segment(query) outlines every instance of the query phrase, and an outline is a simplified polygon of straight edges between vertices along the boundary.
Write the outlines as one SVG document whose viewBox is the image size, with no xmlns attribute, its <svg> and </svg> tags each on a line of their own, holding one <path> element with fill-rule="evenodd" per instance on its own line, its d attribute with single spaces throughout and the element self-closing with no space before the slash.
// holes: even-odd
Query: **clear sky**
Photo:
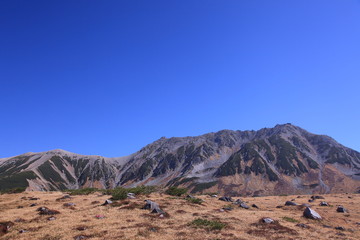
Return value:
<svg viewBox="0 0 360 240">
<path fill-rule="evenodd" d="M 28 152 L 36 152 L 59 148 L 82 154 L 93 154 L 111 157 L 128 155 L 160 137 L 193 136 L 224 129 L 241 130 L 255 130 L 265 127 L 272 127 L 278 123 L 292 123 L 315 133 L 328 135 L 345 145 L 360 152 L 360 0 L 165 0 L 161 1 L 151 0 L 42 0 L 0 0 L 0 157 L 7 157 Z"/>
</svg>

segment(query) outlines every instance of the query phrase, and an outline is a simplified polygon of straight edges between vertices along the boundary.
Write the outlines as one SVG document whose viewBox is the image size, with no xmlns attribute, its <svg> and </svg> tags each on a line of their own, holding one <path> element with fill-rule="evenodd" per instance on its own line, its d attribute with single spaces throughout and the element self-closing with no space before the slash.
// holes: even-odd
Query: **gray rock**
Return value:
<svg viewBox="0 0 360 240">
<path fill-rule="evenodd" d="M 215 195 L 211 195 L 211 197 L 216 198 L 219 196 L 217 195 L 213 194 Z"/>
<path fill-rule="evenodd" d="M 323 201 L 322 202 L 321 201 L 319 205 L 322 206 L 329 206 L 329 204 L 327 202 Z"/>
<path fill-rule="evenodd" d="M 219 200 L 229 202 L 233 202 L 232 198 L 230 197 L 220 197 Z"/>
<path fill-rule="evenodd" d="M 191 195 L 187 195 L 186 198 L 195 199 L 195 197 Z"/>
<path fill-rule="evenodd" d="M 337 208 L 337 212 L 345 213 L 349 211 L 348 210 L 342 206 L 338 206 Z"/>
<path fill-rule="evenodd" d="M 315 200 L 316 199 L 326 199 L 324 197 L 320 196 L 311 196 L 311 199 Z"/>
<path fill-rule="evenodd" d="M 308 225 L 301 223 L 295 225 L 302 228 L 306 228 L 306 229 L 310 228 Z"/>
<path fill-rule="evenodd" d="M 269 224 L 274 222 L 274 220 L 270 218 L 262 218 L 261 222 L 262 221 L 264 223 Z"/>
<path fill-rule="evenodd" d="M 253 209 L 254 208 L 258 208 L 257 209 L 259 208 L 256 204 L 252 204 Z"/>
<path fill-rule="evenodd" d="M 317 212 L 312 209 L 308 207 L 304 210 L 303 215 L 304 217 L 317 220 L 323 219 L 322 218 Z"/>
<path fill-rule="evenodd" d="M 334 228 L 337 230 L 345 231 L 344 230 L 346 229 L 343 227 L 339 226 Z"/>
<path fill-rule="evenodd" d="M 294 202 L 290 201 L 286 201 L 285 206 L 297 206 L 298 204 Z"/>
<path fill-rule="evenodd" d="M 239 206 L 240 207 L 245 209 L 249 209 L 250 208 L 245 202 L 241 202 Z"/>
<path fill-rule="evenodd" d="M 104 206 L 110 204 L 112 204 L 114 202 L 108 199 L 101 205 Z"/>
<path fill-rule="evenodd" d="M 133 193 L 127 193 L 127 198 L 130 199 L 136 199 L 135 194 Z"/>
<path fill-rule="evenodd" d="M 164 211 L 160 209 L 159 205 L 157 203 L 150 200 L 145 200 L 146 203 L 144 207 L 142 208 L 145 209 L 150 209 L 151 211 L 151 213 L 158 213 L 162 214 L 166 213 Z"/>
</svg>

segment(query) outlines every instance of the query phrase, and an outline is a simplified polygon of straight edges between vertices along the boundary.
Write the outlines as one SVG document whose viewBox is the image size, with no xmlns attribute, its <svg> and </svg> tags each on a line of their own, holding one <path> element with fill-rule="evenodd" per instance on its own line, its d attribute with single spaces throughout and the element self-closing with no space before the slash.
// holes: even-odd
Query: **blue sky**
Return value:
<svg viewBox="0 0 360 240">
<path fill-rule="evenodd" d="M 83 154 L 96 154 L 110 157 L 128 155 L 160 137 L 193 136 L 224 129 L 241 130 L 255 130 L 265 127 L 272 127 L 278 123 L 292 123 L 315 133 L 329 135 L 344 145 L 360 151 L 360 93 L 360 1 L 354 0 L 230 0 L 224 1 L 200 0 L 128 1 L 63 0 L 55 1 L 1 0 L 0 8 L 0 157 L 7 157 L 31 151 L 36 152 L 59 148 Z"/>
</svg>

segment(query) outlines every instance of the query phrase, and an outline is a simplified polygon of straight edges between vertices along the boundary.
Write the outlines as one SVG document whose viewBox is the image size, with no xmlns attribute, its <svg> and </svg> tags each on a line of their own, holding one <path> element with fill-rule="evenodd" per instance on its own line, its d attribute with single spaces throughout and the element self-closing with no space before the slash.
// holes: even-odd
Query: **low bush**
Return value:
<svg viewBox="0 0 360 240">
<path fill-rule="evenodd" d="M 194 227 L 204 228 L 210 230 L 219 230 L 223 229 L 226 225 L 225 223 L 222 223 L 218 221 L 214 221 L 198 218 L 188 224 Z"/>
<path fill-rule="evenodd" d="M 286 221 L 295 223 L 299 222 L 299 221 L 290 217 L 283 217 L 282 219 Z"/>
<path fill-rule="evenodd" d="M 0 194 L 10 194 L 21 193 L 25 191 L 26 189 L 26 187 L 20 187 L 16 188 L 7 189 L 0 191 Z"/>
<path fill-rule="evenodd" d="M 198 198 L 186 198 L 187 201 L 191 203 L 198 204 L 202 204 L 203 200 Z"/>
<path fill-rule="evenodd" d="M 173 196 L 180 196 L 187 193 L 188 190 L 185 188 L 170 187 L 164 192 L 167 194 Z"/>
</svg>

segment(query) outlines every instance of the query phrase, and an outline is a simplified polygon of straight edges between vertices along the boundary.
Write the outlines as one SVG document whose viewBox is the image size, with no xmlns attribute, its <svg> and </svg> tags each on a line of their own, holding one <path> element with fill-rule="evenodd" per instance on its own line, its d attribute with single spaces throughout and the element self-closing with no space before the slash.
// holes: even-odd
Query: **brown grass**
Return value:
<svg viewBox="0 0 360 240">
<path fill-rule="evenodd" d="M 109 196 L 94 193 L 86 196 L 73 196 L 69 202 L 75 203 L 76 207 L 72 209 L 63 205 L 67 200 L 56 201 L 65 194 L 58 192 L 23 192 L 25 193 L 0 195 L 0 222 L 14 222 L 8 233 L 0 237 L 0 240 L 8 240 L 12 239 L 21 240 L 70 240 L 80 236 L 84 236 L 92 240 L 122 239 L 127 240 L 140 239 L 179 240 L 192 239 L 196 240 L 213 239 L 313 239 L 360 239 L 360 225 L 356 224 L 360 219 L 360 194 L 339 194 L 323 195 L 331 207 L 319 207 L 320 200 L 316 200 L 310 205 L 323 217 L 322 221 L 310 220 L 302 217 L 302 210 L 297 207 L 291 207 L 275 208 L 279 205 L 283 205 L 288 200 L 294 199 L 299 204 L 306 203 L 310 196 L 283 196 L 261 197 L 241 197 L 248 205 L 255 204 L 260 208 L 241 209 L 235 206 L 232 211 L 219 211 L 226 203 L 205 195 L 196 196 L 204 200 L 202 205 L 190 203 L 180 198 L 169 199 L 167 195 L 162 195 L 155 193 L 148 196 L 141 196 L 137 199 L 132 199 L 121 201 L 114 205 L 100 206 Z M 225 223 L 227 228 L 212 232 L 202 228 L 194 228 L 190 223 L 198 218 Z M 158 203 L 167 213 L 163 216 L 141 209 L 145 199 L 150 199 Z M 48 221 L 49 216 L 40 216 L 36 210 L 40 205 L 61 212 L 56 215 L 56 220 Z M 267 224 L 259 223 L 259 218 L 270 217 L 277 221 L 273 224 Z M 337 205 L 342 205 L 350 211 L 345 214 L 336 212 Z M 300 224 L 307 224 L 310 228 L 302 228 L 295 225 Z M 105 215 L 104 219 L 96 219 L 95 215 Z M 339 226 L 345 227 L 345 231 L 335 230 Z M 37 203 L 37 207 L 29 207 L 33 203 Z M 37 200 L 28 200 L 32 197 L 40 199 Z M 19 233 L 20 230 L 27 230 L 23 233 Z"/>
</svg>

